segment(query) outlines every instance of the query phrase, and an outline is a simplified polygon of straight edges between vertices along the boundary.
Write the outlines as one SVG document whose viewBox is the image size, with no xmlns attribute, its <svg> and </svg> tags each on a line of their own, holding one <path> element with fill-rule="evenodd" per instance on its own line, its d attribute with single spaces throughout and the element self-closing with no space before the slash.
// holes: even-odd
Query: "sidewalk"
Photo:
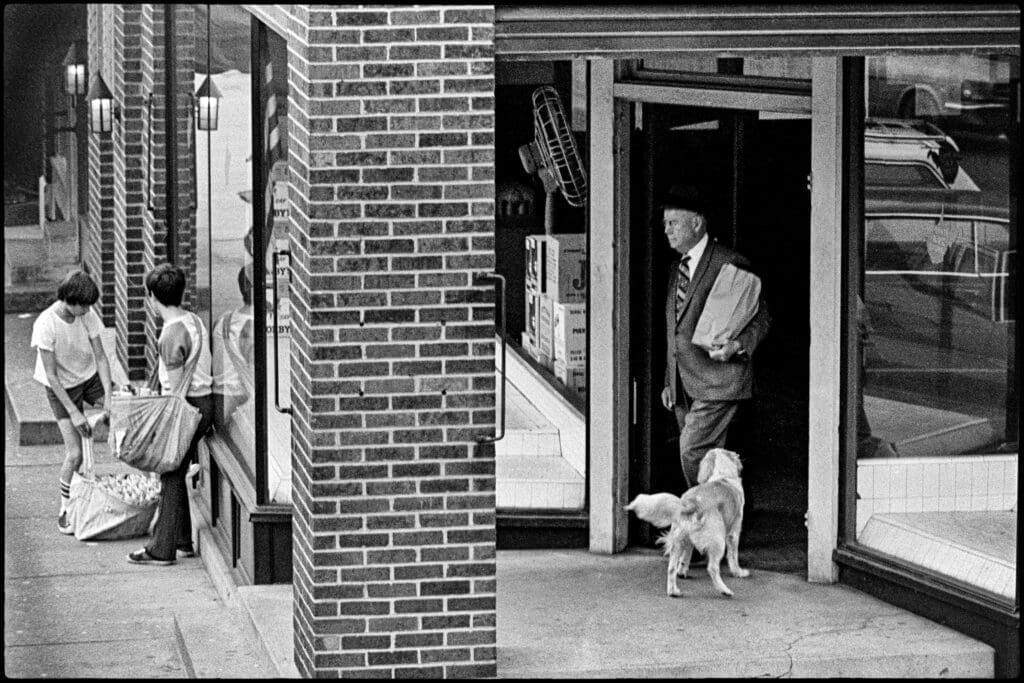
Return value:
<svg viewBox="0 0 1024 683">
<path fill-rule="evenodd" d="M 716 594 L 702 569 L 682 583 L 683 599 L 665 597 L 665 559 L 655 551 L 635 550 L 612 556 L 594 555 L 582 550 L 498 551 L 497 556 L 497 652 L 499 677 L 628 677 L 777 676 L 992 677 L 994 650 L 985 644 L 844 586 L 808 584 L 801 573 L 778 573 L 753 564 L 748 579 L 724 578 L 737 595 L 729 600 Z M 205 529 L 196 528 L 200 557 L 180 560 L 170 568 L 130 565 L 124 557 L 145 540 L 82 543 L 55 530 L 61 445 L 22 445 L 13 412 L 44 426 L 50 415 L 28 404 L 43 392 L 25 382 L 35 356 L 24 352 L 32 319 L 6 315 L 5 528 L 5 674 L 18 677 L 225 677 L 264 678 L 294 676 L 291 585 L 234 587 L 217 552 L 203 553 Z M 96 442 L 98 472 L 128 468 L 111 460 L 104 443 Z"/>
</svg>

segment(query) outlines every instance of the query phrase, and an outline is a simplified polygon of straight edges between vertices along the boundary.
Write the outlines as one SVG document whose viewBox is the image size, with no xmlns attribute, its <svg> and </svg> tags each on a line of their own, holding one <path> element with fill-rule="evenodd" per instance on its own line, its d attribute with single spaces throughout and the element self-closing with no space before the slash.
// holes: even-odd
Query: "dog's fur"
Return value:
<svg viewBox="0 0 1024 683">
<path fill-rule="evenodd" d="M 732 592 L 721 579 L 719 565 L 726 554 L 731 575 L 746 578 L 750 573 L 738 565 L 738 546 L 742 523 L 744 496 L 740 474 L 742 467 L 738 454 L 725 449 L 713 448 L 706 453 L 700 464 L 697 485 L 678 497 L 668 493 L 640 494 L 625 508 L 632 511 L 640 518 L 660 528 L 670 528 L 658 539 L 669 558 L 667 573 L 667 591 L 669 596 L 676 597 L 681 595 L 677 580 L 679 573 L 686 579 L 693 548 L 699 550 L 707 557 L 707 571 L 717 589 L 725 596 L 733 596 Z"/>
</svg>

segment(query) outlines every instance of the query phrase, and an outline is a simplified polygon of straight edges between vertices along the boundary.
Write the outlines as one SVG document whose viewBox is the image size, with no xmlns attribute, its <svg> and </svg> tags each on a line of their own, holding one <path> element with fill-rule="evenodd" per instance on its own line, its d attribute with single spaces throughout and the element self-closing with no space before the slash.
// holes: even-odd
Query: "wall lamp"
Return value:
<svg viewBox="0 0 1024 683">
<path fill-rule="evenodd" d="M 66 79 L 65 84 L 65 90 L 67 94 L 76 97 L 85 94 L 87 81 L 86 76 L 86 65 L 82 60 L 78 59 L 76 47 L 73 42 L 64 59 L 65 75 Z"/>
<path fill-rule="evenodd" d="M 114 119 L 121 120 L 120 107 L 115 104 L 112 94 L 100 74 L 96 73 L 93 79 L 87 95 L 89 106 L 89 125 L 92 133 L 108 133 L 112 131 Z"/>
<path fill-rule="evenodd" d="M 219 102 L 222 96 L 211 77 L 208 74 L 193 96 L 197 129 L 203 131 L 216 131 L 218 127 Z"/>
</svg>

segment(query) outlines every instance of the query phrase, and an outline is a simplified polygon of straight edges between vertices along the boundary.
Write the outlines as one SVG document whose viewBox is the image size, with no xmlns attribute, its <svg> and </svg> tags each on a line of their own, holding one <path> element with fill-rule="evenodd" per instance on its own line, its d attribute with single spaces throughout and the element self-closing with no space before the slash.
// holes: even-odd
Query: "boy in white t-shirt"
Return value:
<svg viewBox="0 0 1024 683">
<path fill-rule="evenodd" d="M 213 422 L 213 408 L 210 346 L 207 330 L 199 316 L 181 308 L 186 282 L 184 270 L 165 262 L 146 274 L 147 302 L 154 313 L 163 320 L 163 326 L 158 341 L 158 375 L 164 395 L 174 392 L 191 359 L 196 358 L 196 366 L 185 395 L 187 402 L 200 410 L 201 418 L 186 455 L 178 468 L 160 475 L 161 495 L 157 517 L 149 544 L 128 554 L 128 561 L 136 564 L 173 565 L 179 552 L 186 557 L 193 557 L 192 530 L 185 479 L 190 464 L 198 461 L 198 443 L 206 434 Z"/>
<path fill-rule="evenodd" d="M 99 299 L 99 291 L 91 277 L 79 269 L 66 274 L 57 291 L 58 300 L 41 313 L 33 324 L 31 346 L 38 350 L 34 378 L 44 386 L 64 443 L 65 456 L 60 475 L 61 504 L 58 520 L 58 530 L 66 535 L 74 532 L 66 517 L 69 500 L 71 479 L 82 463 L 82 438 L 92 438 L 91 429 L 83 413 L 84 403 L 102 407 L 105 413 L 109 413 L 111 390 L 111 375 L 107 357 L 102 345 L 101 334 L 104 325 L 91 307 Z"/>
</svg>

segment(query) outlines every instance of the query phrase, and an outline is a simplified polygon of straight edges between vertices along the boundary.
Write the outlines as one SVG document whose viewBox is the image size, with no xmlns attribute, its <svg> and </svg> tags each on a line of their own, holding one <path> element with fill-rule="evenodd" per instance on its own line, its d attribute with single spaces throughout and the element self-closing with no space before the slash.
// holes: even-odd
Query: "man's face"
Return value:
<svg viewBox="0 0 1024 683">
<path fill-rule="evenodd" d="M 663 221 L 664 230 L 670 246 L 680 254 L 684 254 L 699 242 L 705 232 L 703 221 L 700 215 L 688 210 L 675 208 L 668 208 L 664 210 Z"/>
</svg>

